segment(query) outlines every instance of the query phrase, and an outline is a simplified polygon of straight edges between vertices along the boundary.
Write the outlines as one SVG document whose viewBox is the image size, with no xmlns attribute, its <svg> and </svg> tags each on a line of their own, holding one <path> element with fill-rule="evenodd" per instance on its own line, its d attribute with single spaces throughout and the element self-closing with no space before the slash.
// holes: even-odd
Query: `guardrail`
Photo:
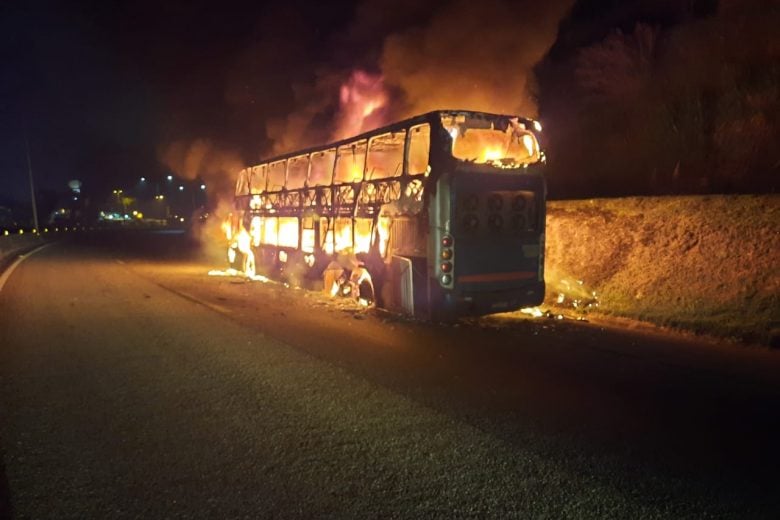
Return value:
<svg viewBox="0 0 780 520">
<path fill-rule="evenodd" d="M 19 254 L 36 246 L 74 232 L 86 231 L 95 228 L 90 228 L 83 226 L 49 226 L 38 230 L 29 228 L 24 228 L 4 229 L 0 230 L 0 271 L 7 260 Z"/>
</svg>

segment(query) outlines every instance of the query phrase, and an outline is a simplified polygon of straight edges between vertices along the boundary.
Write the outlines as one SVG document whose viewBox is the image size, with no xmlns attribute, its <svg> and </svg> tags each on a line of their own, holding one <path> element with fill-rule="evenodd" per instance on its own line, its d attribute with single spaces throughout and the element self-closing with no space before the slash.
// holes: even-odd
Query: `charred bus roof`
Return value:
<svg viewBox="0 0 780 520">
<path fill-rule="evenodd" d="M 496 124 L 503 130 L 509 125 L 512 120 L 524 125 L 526 130 L 530 132 L 538 132 L 542 129 L 540 123 L 535 120 L 515 115 L 499 114 L 484 112 L 464 110 L 438 110 L 429 112 L 409 118 L 364 132 L 351 137 L 274 156 L 260 162 L 256 165 L 267 164 L 320 151 L 331 149 L 382 134 L 404 130 L 416 125 L 427 123 L 433 128 L 443 129 L 442 120 L 446 118 L 458 119 L 463 118 L 471 121 L 482 120 Z"/>
</svg>

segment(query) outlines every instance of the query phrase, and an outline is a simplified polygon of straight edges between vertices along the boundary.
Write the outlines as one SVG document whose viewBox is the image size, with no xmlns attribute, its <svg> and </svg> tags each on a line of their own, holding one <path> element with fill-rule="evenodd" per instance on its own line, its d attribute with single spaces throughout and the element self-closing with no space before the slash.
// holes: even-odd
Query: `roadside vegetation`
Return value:
<svg viewBox="0 0 780 520">
<path fill-rule="evenodd" d="M 777 249 L 780 232 L 780 195 L 749 196 L 745 195 L 630 198 L 553 202 L 548 207 L 546 259 L 547 306 L 580 316 L 588 315 L 624 317 L 697 333 L 736 339 L 751 343 L 776 344 L 780 333 L 780 256 Z"/>
<path fill-rule="evenodd" d="M 567 57 L 548 67 L 542 79 L 542 112 L 545 123 L 549 123 L 550 191 L 552 198 L 575 198 L 643 195 L 745 193 L 778 193 L 780 173 L 780 39 L 780 5 L 774 0 L 720 0 L 710 13 L 704 16 L 697 14 L 694 2 L 647 2 L 638 20 L 622 16 L 633 11 L 629 8 L 614 10 L 615 25 L 607 33 L 563 25 L 557 49 Z"/>
</svg>

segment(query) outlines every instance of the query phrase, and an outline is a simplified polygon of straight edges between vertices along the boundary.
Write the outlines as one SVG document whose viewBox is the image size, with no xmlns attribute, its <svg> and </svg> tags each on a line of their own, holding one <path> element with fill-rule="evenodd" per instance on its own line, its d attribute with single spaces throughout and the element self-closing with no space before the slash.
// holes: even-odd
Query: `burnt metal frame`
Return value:
<svg viewBox="0 0 780 520">
<path fill-rule="evenodd" d="M 278 217 L 293 216 L 300 217 L 308 210 L 313 211 L 319 217 L 326 218 L 329 226 L 336 217 L 372 218 L 372 235 L 382 205 L 399 199 L 411 181 L 419 180 L 424 194 L 430 185 L 434 185 L 446 162 L 455 161 L 438 149 L 449 136 L 442 125 L 442 116 L 454 116 L 463 115 L 475 117 L 481 116 L 508 120 L 517 119 L 532 129 L 533 120 L 515 116 L 466 111 L 446 110 L 430 112 L 366 132 L 350 138 L 273 157 L 246 170 L 265 167 L 265 185 L 259 194 L 252 194 L 251 175 L 248 181 L 249 194 L 235 196 L 236 208 L 248 210 L 251 216 Z M 402 172 L 400 176 L 365 180 L 371 140 L 377 136 L 401 131 L 405 132 Z M 338 151 L 342 146 L 354 144 L 361 141 L 366 141 L 366 153 L 361 180 L 356 182 L 334 183 L 339 158 Z M 413 128 L 427 123 L 430 128 L 429 156 L 430 174 L 408 174 L 410 144 Z M 334 150 L 336 154 L 331 169 L 330 184 L 313 187 L 307 186 L 311 174 L 312 154 Z M 306 179 L 302 188 L 286 189 L 289 172 L 289 159 L 307 156 L 308 160 Z M 267 191 L 270 165 L 285 160 L 285 185 L 279 190 Z M 260 201 L 259 208 L 251 208 L 250 202 L 258 196 Z M 373 194 L 366 196 L 368 186 L 374 186 Z M 298 245 L 300 249 L 302 239 L 299 231 Z M 352 229 L 354 245 L 354 224 Z"/>
</svg>

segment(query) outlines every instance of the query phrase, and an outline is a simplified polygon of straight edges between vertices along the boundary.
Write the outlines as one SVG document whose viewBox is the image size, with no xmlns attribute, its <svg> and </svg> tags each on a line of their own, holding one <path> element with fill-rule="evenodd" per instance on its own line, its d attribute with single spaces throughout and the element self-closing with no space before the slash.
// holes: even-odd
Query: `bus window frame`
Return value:
<svg viewBox="0 0 780 520">
<path fill-rule="evenodd" d="M 333 184 L 335 173 L 335 166 L 338 159 L 338 147 L 328 147 L 324 149 L 310 152 L 309 171 L 307 175 L 306 186 L 308 188 L 327 187 L 331 187 Z M 330 173 L 325 184 L 311 184 L 312 165 L 314 156 L 318 154 L 323 157 L 332 152 L 333 154 L 333 160 L 330 166 Z"/>
<path fill-rule="evenodd" d="M 367 162 L 368 148 L 369 138 L 363 138 L 350 141 L 348 142 L 336 147 L 336 159 L 334 163 L 331 186 L 336 186 L 348 184 L 358 184 L 364 182 Z M 352 148 L 352 157 L 356 156 L 355 149 L 359 145 L 364 142 L 365 150 L 363 156 L 362 169 L 360 178 L 355 180 L 354 176 L 351 180 L 342 181 L 337 179 L 337 175 L 339 171 L 339 165 L 341 157 L 340 151 L 345 148 Z"/>
<path fill-rule="evenodd" d="M 284 190 L 296 190 L 305 189 L 311 167 L 311 153 L 305 153 L 296 156 L 290 157 L 286 159 L 285 174 L 285 181 Z M 289 187 L 290 177 L 290 166 L 291 162 L 300 160 L 306 158 L 306 170 L 302 182 L 301 181 L 297 187 Z"/>
<path fill-rule="evenodd" d="M 286 183 L 287 177 L 287 167 L 288 159 L 284 158 L 267 164 L 268 172 L 267 171 L 266 181 L 267 191 L 276 192 L 285 190 Z M 275 184 L 271 186 L 271 173 L 273 166 L 280 163 L 284 163 L 284 178 L 283 182 L 281 186 Z"/>
<path fill-rule="evenodd" d="M 394 179 L 398 179 L 404 176 L 404 165 L 406 153 L 406 148 L 408 136 L 409 133 L 406 128 L 401 128 L 403 129 L 387 131 L 377 135 L 371 136 L 368 140 L 364 170 L 362 182 L 385 181 Z M 371 155 L 372 144 L 377 140 L 384 137 L 389 136 L 393 137 L 398 133 L 403 134 L 402 148 L 401 153 L 400 169 L 399 173 L 382 177 L 372 177 L 366 180 L 366 175 L 368 174 L 369 162 Z"/>
<path fill-rule="evenodd" d="M 250 195 L 255 195 L 264 193 L 267 189 L 267 164 L 264 163 L 250 168 L 251 171 L 248 177 L 248 181 L 249 191 Z M 255 192 L 252 183 L 252 179 L 256 170 L 259 170 L 261 173 L 261 177 L 263 181 L 261 187 L 257 188 L 259 191 Z"/>
<path fill-rule="evenodd" d="M 426 121 L 409 126 L 406 133 L 406 137 L 404 157 L 404 172 L 403 177 L 407 178 L 425 175 L 429 173 L 432 169 L 431 161 L 432 157 L 432 144 L 435 131 L 435 127 L 430 122 Z M 409 169 L 412 140 L 414 134 L 414 130 L 426 126 L 428 127 L 427 160 L 426 171 L 417 173 L 410 173 Z"/>
</svg>

